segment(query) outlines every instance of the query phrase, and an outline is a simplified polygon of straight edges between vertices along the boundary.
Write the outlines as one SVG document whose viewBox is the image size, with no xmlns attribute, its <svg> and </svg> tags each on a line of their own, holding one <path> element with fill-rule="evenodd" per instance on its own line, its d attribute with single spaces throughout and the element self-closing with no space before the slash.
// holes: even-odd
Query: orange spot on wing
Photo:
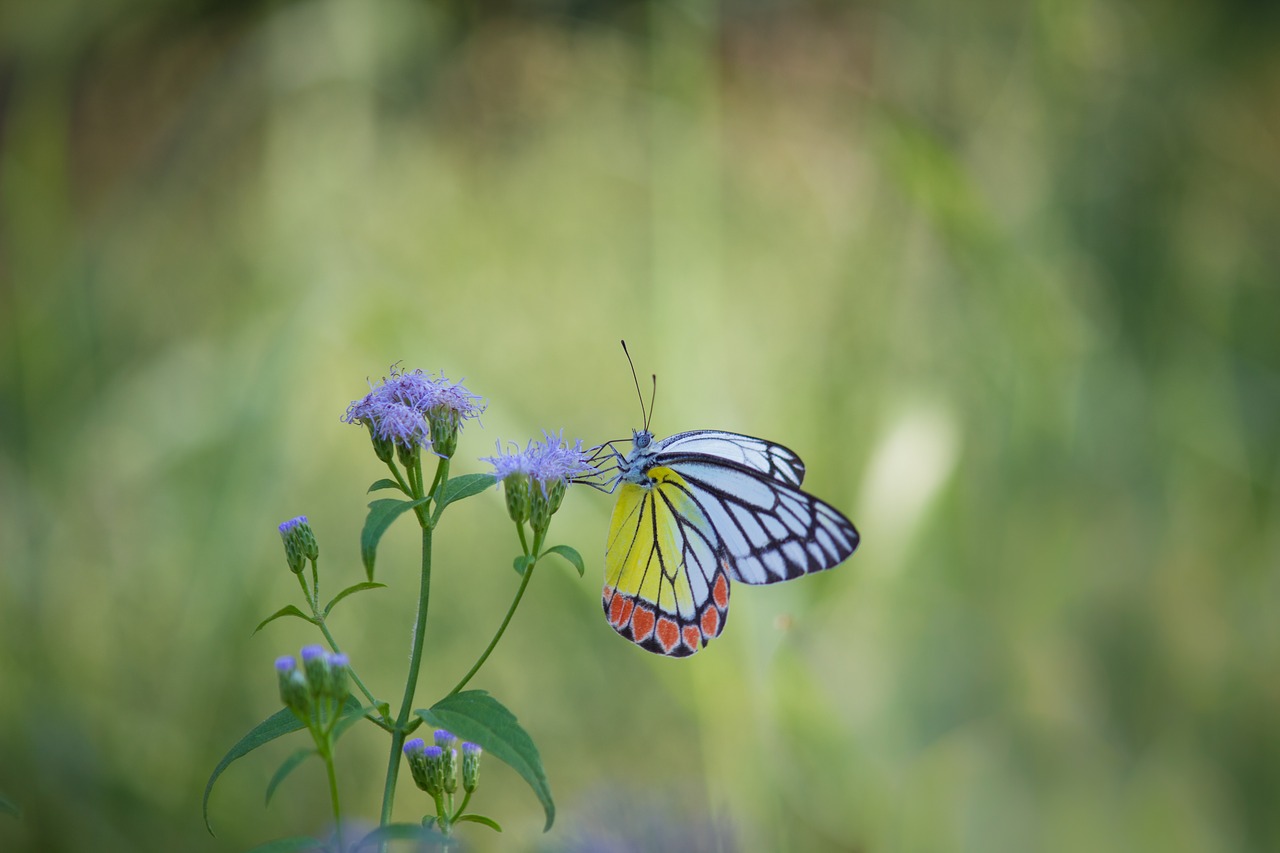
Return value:
<svg viewBox="0 0 1280 853">
<path fill-rule="evenodd" d="M 681 632 L 683 640 L 686 646 L 695 651 L 699 649 L 701 644 L 702 636 L 697 626 L 691 624 L 683 627 Z"/>
<path fill-rule="evenodd" d="M 709 639 L 718 635 L 720 627 L 720 622 L 719 613 L 712 607 L 707 607 L 703 612 L 700 621 L 700 625 L 703 636 Z"/>
<path fill-rule="evenodd" d="M 681 638 L 678 624 L 674 620 L 664 616 L 658 620 L 655 633 L 658 641 L 668 655 L 675 648 Z"/>
<path fill-rule="evenodd" d="M 729 602 L 729 586 L 727 576 L 723 573 L 718 574 L 713 587 L 713 598 L 717 607 L 722 610 L 727 609 Z"/>
<path fill-rule="evenodd" d="M 632 639 L 638 643 L 647 639 L 652 635 L 655 625 L 655 619 L 653 611 L 646 607 L 636 606 L 631 619 Z"/>
<path fill-rule="evenodd" d="M 619 611 L 615 618 L 612 619 L 614 625 L 618 628 L 625 626 L 630 619 L 634 608 L 634 599 L 628 597 L 620 596 L 615 601 L 621 601 L 621 605 L 618 609 Z"/>
</svg>

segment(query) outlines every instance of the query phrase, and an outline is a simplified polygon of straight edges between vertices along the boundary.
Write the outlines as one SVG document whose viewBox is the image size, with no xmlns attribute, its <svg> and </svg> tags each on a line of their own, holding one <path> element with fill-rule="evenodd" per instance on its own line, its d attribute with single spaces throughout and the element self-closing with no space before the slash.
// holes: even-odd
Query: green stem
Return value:
<svg viewBox="0 0 1280 853">
<path fill-rule="evenodd" d="M 304 597 L 311 608 L 314 615 L 317 611 L 317 603 L 306 583 L 302 573 L 300 572 L 295 575 L 304 593 Z"/>
<path fill-rule="evenodd" d="M 422 655 L 429 600 L 431 567 L 432 528 L 424 526 L 422 532 L 422 557 L 420 590 L 417 615 L 413 634 L 410 664 L 401 707 L 392 734 L 380 821 L 380 826 L 385 826 L 390 822 L 406 729 L 413 703 Z"/>
<path fill-rule="evenodd" d="M 493 639 L 489 641 L 489 646 L 471 668 L 453 688 L 447 695 L 452 695 L 466 686 L 468 681 L 475 675 L 489 658 L 502 636 L 507 630 L 507 625 L 511 624 L 511 617 L 516 615 L 516 608 L 520 606 L 520 599 L 525 597 L 525 589 L 529 588 L 529 580 L 534 574 L 535 561 L 525 567 L 525 573 L 520 580 L 520 586 L 516 590 L 516 597 L 511 599 L 511 607 L 507 607 L 507 615 L 503 617 L 502 624 L 498 626 L 498 633 L 493 635 Z"/>
<path fill-rule="evenodd" d="M 369 702 L 376 710 L 378 703 L 369 690 L 352 668 L 348 665 L 348 673 L 355 684 Z M 341 650 L 323 618 L 317 612 L 318 625 L 333 651 L 337 654 L 341 654 Z M 389 725 L 390 720 L 383 719 Z"/>
<path fill-rule="evenodd" d="M 331 748 L 332 748 L 331 739 L 325 738 L 329 741 L 322 755 L 326 767 L 335 822 L 335 832 L 337 836 L 339 853 L 344 853 L 345 847 L 342 834 L 340 805 L 336 774 Z"/>
</svg>

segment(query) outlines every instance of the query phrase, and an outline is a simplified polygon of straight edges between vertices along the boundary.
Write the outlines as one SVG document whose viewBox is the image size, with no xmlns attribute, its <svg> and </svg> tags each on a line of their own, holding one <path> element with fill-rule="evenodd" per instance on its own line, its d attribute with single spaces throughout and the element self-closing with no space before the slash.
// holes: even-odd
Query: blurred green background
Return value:
<svg viewBox="0 0 1280 853">
<path fill-rule="evenodd" d="M 600 614 L 601 561 L 611 499 L 573 490 L 551 532 L 589 558 L 587 579 L 548 563 L 478 681 L 512 708 L 540 746 L 560 814 L 546 836 L 538 803 L 515 774 L 490 760 L 476 805 L 508 831 L 465 830 L 477 850 L 1234 851 L 1280 849 L 1280 63 L 1278 6 L 1257 3 L 707 2 L 428 3 L 412 0 L 6 2 L 0 7 L 0 789 L 23 813 L 0 816 L 0 850 L 239 850 L 274 837 L 324 830 L 328 799 L 318 764 L 295 774 L 264 809 L 265 782 L 300 739 L 279 742 L 231 766 L 212 796 L 213 839 L 199 820 L 206 775 L 242 732 L 279 708 L 272 659 L 316 638 L 301 622 L 252 627 L 300 594 L 284 564 L 276 524 L 305 512 L 319 535 L 327 590 L 361 580 L 357 543 L 368 483 L 382 474 L 363 433 L 338 419 L 394 361 L 463 378 L 490 406 L 462 438 L 456 471 L 480 470 L 495 444 L 561 428 L 590 444 L 627 435 L 641 415 L 617 339 L 627 338 L 641 374 L 657 373 L 656 433 L 715 426 L 782 440 L 807 460 L 809 489 L 847 511 L 864 533 L 863 549 L 837 571 L 771 588 L 736 587 L 727 633 L 693 660 L 659 660 L 617 639 Z M 482 648 L 513 592 L 515 539 L 495 491 L 453 509 L 440 532 L 422 707 L 453 684 Z M 390 589 L 358 595 L 337 611 L 332 627 L 377 693 L 399 696 L 416 586 L 416 534 L 407 522 L 390 532 L 379 568 Z M 386 740 L 371 726 L 350 733 L 337 752 L 348 812 L 377 816 Z M 395 815 L 411 821 L 426 805 L 403 777 Z"/>
</svg>

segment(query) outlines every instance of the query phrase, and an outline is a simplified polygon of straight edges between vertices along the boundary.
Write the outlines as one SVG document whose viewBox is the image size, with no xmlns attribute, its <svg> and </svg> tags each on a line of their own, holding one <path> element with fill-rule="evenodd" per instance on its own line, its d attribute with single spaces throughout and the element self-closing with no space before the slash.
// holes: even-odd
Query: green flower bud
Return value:
<svg viewBox="0 0 1280 853">
<path fill-rule="evenodd" d="M 464 791 L 469 794 L 474 792 L 478 786 L 478 780 L 479 764 L 482 750 L 479 745 L 465 741 L 462 745 L 462 783 Z"/>
<path fill-rule="evenodd" d="M 449 794 L 453 794 L 457 788 L 457 770 L 458 772 L 457 750 L 451 748 L 442 750 L 442 778 L 444 790 Z"/>
<path fill-rule="evenodd" d="M 504 481 L 504 494 L 509 515 L 517 524 L 522 524 L 530 518 L 531 492 L 532 485 L 528 475 L 521 473 L 515 473 L 507 477 Z"/>
<path fill-rule="evenodd" d="M 277 659 L 276 663 L 281 701 L 288 708 L 300 717 L 305 718 L 310 712 L 312 699 L 308 683 L 303 673 L 299 670 L 293 657 L 287 656 Z"/>
<path fill-rule="evenodd" d="M 412 777 L 416 785 L 423 791 L 429 791 L 429 785 L 427 765 L 425 757 L 425 744 L 422 738 L 414 738 L 404 743 L 403 750 L 409 764 Z"/>
<path fill-rule="evenodd" d="M 433 745 L 425 748 L 424 755 L 426 774 L 426 783 L 423 789 L 433 797 L 439 796 L 444 790 L 444 752 L 439 746 Z"/>
<path fill-rule="evenodd" d="M 310 645 L 302 648 L 301 655 L 307 681 L 314 697 L 327 697 L 332 695 L 333 680 L 323 647 L 318 645 Z"/>
<path fill-rule="evenodd" d="M 303 570 L 306 560 L 318 558 L 318 546 L 306 516 L 299 516 L 277 526 L 285 548 L 287 562 L 291 571 L 297 574 Z"/>
</svg>

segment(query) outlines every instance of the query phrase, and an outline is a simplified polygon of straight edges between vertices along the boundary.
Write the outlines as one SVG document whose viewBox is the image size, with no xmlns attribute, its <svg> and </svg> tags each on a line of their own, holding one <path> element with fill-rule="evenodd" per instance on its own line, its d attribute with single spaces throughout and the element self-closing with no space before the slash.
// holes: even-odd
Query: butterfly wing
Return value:
<svg viewBox="0 0 1280 853">
<path fill-rule="evenodd" d="M 602 601 L 609 624 L 621 635 L 649 651 L 670 656 L 685 656 L 695 653 L 722 631 L 728 613 L 729 591 L 726 563 L 715 528 L 682 476 L 670 468 L 656 466 L 646 472 L 653 482 L 648 488 L 628 482 L 621 485 L 610 528 L 606 560 L 606 575 Z"/>
<path fill-rule="evenodd" d="M 755 468 L 700 454 L 663 453 L 663 465 L 681 480 L 689 501 L 699 509 L 701 519 L 714 531 L 722 564 L 732 579 L 752 584 L 768 584 L 835 567 L 854 552 L 861 538 L 853 524 L 837 509 L 785 481 L 770 478 Z"/>
<path fill-rule="evenodd" d="M 805 466 L 797 454 L 784 446 L 751 436 L 716 430 L 695 430 L 670 436 L 658 443 L 657 450 L 660 456 L 670 454 L 711 456 L 741 465 L 793 486 L 801 486 L 805 473 Z"/>
</svg>

